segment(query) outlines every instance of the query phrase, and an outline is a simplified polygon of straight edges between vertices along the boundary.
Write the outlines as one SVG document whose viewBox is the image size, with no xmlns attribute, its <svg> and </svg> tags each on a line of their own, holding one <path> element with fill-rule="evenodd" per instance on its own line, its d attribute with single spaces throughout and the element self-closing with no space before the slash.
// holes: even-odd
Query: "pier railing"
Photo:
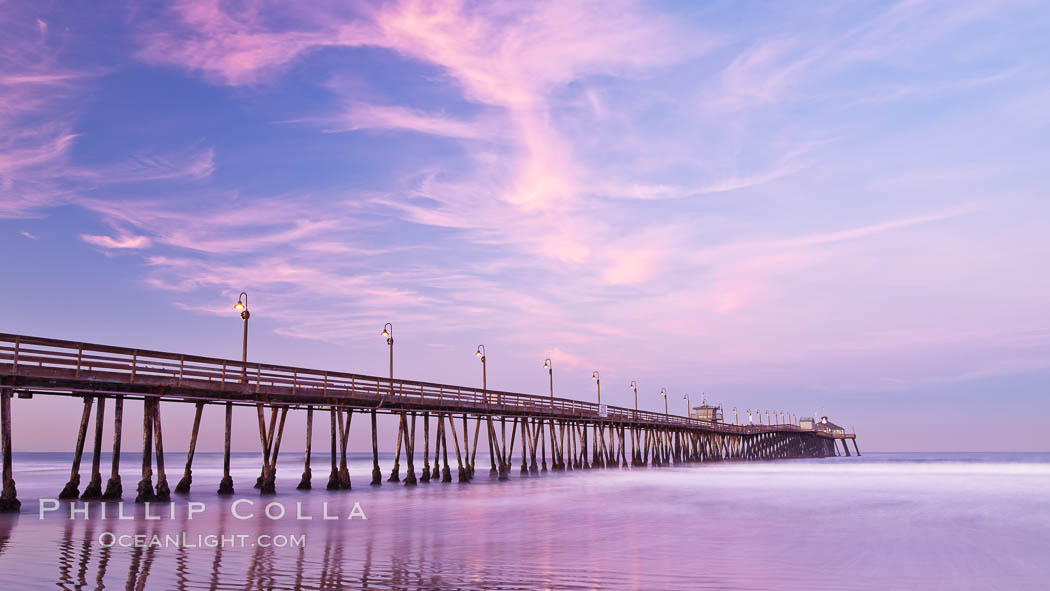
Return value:
<svg viewBox="0 0 1050 591">
<path fill-rule="evenodd" d="M 42 378 L 63 385 L 55 388 L 73 391 L 95 391 L 106 384 L 119 384 L 128 389 L 160 386 L 190 392 L 206 391 L 215 400 L 267 400 L 277 396 L 284 402 L 301 400 L 303 404 L 328 404 L 371 407 L 449 407 L 492 414 L 531 414 L 537 416 L 574 417 L 678 426 L 728 433 L 756 433 L 770 431 L 802 431 L 797 425 L 737 425 L 704 421 L 693 418 L 606 405 L 607 415 L 601 416 L 598 404 L 571 399 L 401 379 L 394 379 L 351 373 L 235 360 L 0 333 L 0 376 Z"/>
</svg>

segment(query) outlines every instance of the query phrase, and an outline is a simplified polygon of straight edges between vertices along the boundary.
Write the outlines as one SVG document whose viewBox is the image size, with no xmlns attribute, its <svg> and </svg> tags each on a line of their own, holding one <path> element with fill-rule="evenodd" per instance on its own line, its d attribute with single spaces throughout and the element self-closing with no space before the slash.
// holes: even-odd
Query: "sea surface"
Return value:
<svg viewBox="0 0 1050 591">
<path fill-rule="evenodd" d="M 478 455 L 476 479 L 470 483 L 369 486 L 370 456 L 351 455 L 352 491 L 324 491 L 328 470 L 323 455 L 314 455 L 314 491 L 295 491 L 301 472 L 301 454 L 282 454 L 275 497 L 260 497 L 252 487 L 259 472 L 259 454 L 235 454 L 233 475 L 237 494 L 226 499 L 215 494 L 221 471 L 221 453 L 197 453 L 192 494 L 148 509 L 134 503 L 136 454 L 123 454 L 124 520 L 111 502 L 103 519 L 97 502 L 71 520 L 68 502 L 40 516 L 41 499 L 55 498 L 69 476 L 70 454 L 15 453 L 15 475 L 23 508 L 19 515 L 0 515 L 0 590 L 43 589 L 542 589 L 751 590 L 1050 589 L 1050 454 L 866 453 L 861 457 L 704 464 L 684 467 L 580 471 L 520 477 L 516 464 L 509 482 L 489 480 L 487 459 Z M 166 454 L 171 488 L 179 481 L 183 453 Z M 81 491 L 89 479 L 90 453 L 83 462 Z M 390 457 L 385 456 L 384 476 L 389 475 Z"/>
</svg>

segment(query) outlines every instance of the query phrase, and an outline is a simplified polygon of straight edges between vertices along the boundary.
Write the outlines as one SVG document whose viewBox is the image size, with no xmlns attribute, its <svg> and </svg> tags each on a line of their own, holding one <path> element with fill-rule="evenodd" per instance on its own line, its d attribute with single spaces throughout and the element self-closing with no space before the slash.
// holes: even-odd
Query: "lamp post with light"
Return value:
<svg viewBox="0 0 1050 591">
<path fill-rule="evenodd" d="M 605 463 L 605 459 L 604 455 L 600 453 L 600 445 L 603 441 L 603 429 L 600 428 L 601 414 L 600 381 L 600 372 L 596 370 L 592 372 L 592 378 L 596 385 L 598 412 L 599 416 L 594 426 L 594 443 L 593 464 L 597 465 L 599 458 L 604 468 Z"/>
<path fill-rule="evenodd" d="M 475 356 L 479 358 L 482 368 L 483 397 L 487 403 L 491 404 L 493 402 L 487 392 L 486 351 L 484 344 L 479 344 L 475 352 Z M 498 474 L 502 474 L 503 459 L 500 457 L 500 469 L 497 471 L 495 449 L 492 441 L 493 431 L 490 424 L 488 443 L 489 443 L 490 469 L 490 478 Z"/>
<path fill-rule="evenodd" d="M 221 495 L 234 495 L 233 481 L 230 472 L 231 432 L 232 428 L 232 402 L 226 402 L 225 407 L 224 459 L 224 472 L 217 492 Z M 242 356 L 242 382 L 246 380 L 246 365 L 248 322 L 250 315 L 248 308 L 248 297 L 246 292 L 241 292 L 234 307 L 240 312 L 240 316 L 243 321 Z"/>
<path fill-rule="evenodd" d="M 541 472 L 547 472 L 546 451 L 546 438 L 543 433 L 544 427 L 544 419 L 540 418 L 540 429 L 539 438 L 541 445 Z M 553 410 L 554 405 L 553 384 L 553 375 L 552 362 L 550 358 L 545 358 L 543 367 L 547 370 L 549 379 L 549 385 L 550 405 Z M 558 469 L 558 464 L 557 460 L 553 455 L 555 452 L 554 429 L 553 418 L 550 427 L 550 436 L 552 445 L 552 469 Z"/>
<path fill-rule="evenodd" d="M 632 446 L 632 465 L 637 466 L 641 464 L 639 445 L 639 434 L 636 426 L 631 426 Z M 629 387 L 632 391 L 634 395 L 634 418 L 637 419 L 638 407 L 638 391 L 636 382 L 633 380 L 629 382 Z"/>
</svg>

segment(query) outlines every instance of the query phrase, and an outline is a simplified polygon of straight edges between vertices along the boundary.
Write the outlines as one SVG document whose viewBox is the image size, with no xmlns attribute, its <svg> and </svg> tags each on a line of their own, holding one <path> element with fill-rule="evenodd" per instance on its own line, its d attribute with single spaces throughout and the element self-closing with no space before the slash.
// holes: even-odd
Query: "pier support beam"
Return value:
<svg viewBox="0 0 1050 591">
<path fill-rule="evenodd" d="M 217 493 L 220 495 L 234 495 L 234 490 L 232 478 L 230 474 L 230 465 L 231 443 L 232 417 L 233 406 L 231 402 L 227 402 L 225 408 L 224 454 L 224 474 L 219 486 Z"/>
<path fill-rule="evenodd" d="M 143 400 L 144 409 L 143 430 L 142 463 L 141 477 L 137 487 L 136 503 L 151 501 L 155 500 L 155 495 L 152 482 L 153 430 L 154 422 L 152 408 L 154 399 L 146 396 Z"/>
<path fill-rule="evenodd" d="M 93 401 L 93 397 L 89 395 L 84 397 L 84 402 L 76 446 L 74 451 L 74 455 L 71 472 L 69 480 L 59 495 L 58 499 L 77 499 L 79 496 L 79 489 L 80 477 L 79 470 Z"/>
<path fill-rule="evenodd" d="M 851 438 L 854 446 L 854 450 L 855 450 L 857 456 L 861 456 L 861 453 L 860 453 L 856 443 L 856 438 L 854 437 L 855 438 Z"/>
<path fill-rule="evenodd" d="M 307 411 L 306 434 L 304 464 L 304 470 L 300 482 L 297 486 L 297 490 L 310 490 L 312 487 L 311 454 L 312 450 L 312 435 L 313 407 L 308 405 Z"/>
<path fill-rule="evenodd" d="M 154 496 L 156 501 L 166 502 L 170 501 L 170 489 L 166 477 L 164 458 L 161 417 L 159 408 L 160 398 L 153 400 L 154 439 L 157 468 L 157 479 L 156 490 Z"/>
<path fill-rule="evenodd" d="M 186 462 L 183 476 L 175 488 L 175 492 L 179 494 L 189 494 L 192 481 L 192 463 L 194 455 L 204 403 L 199 401 L 196 405 L 193 425 L 191 429 L 191 433 Z"/>
<path fill-rule="evenodd" d="M 348 441 L 352 416 L 352 410 L 346 410 L 345 423 L 341 409 L 338 414 L 339 436 L 339 451 L 340 455 L 338 480 L 340 490 L 351 490 L 351 480 L 348 468 L 347 455 Z"/>
<path fill-rule="evenodd" d="M 80 498 L 84 500 L 99 499 L 102 494 L 102 482 L 100 468 L 102 441 L 104 422 L 104 415 L 105 397 L 99 395 L 96 407 L 96 416 L 91 475 L 90 481 Z"/>
<path fill-rule="evenodd" d="M 21 504 L 17 497 L 16 485 L 13 476 L 13 465 L 11 427 L 11 401 L 12 389 L 3 387 L 0 391 L 0 444 L 2 444 L 2 480 L 2 492 L 0 492 L 0 512 L 16 512 L 20 510 Z"/>
<path fill-rule="evenodd" d="M 410 425 L 405 425 L 405 440 L 406 464 L 408 473 L 405 479 L 405 486 L 413 486 L 417 485 L 417 478 L 415 473 L 414 464 L 415 429 L 416 421 L 416 412 L 410 413 L 411 419 Z"/>
<path fill-rule="evenodd" d="M 114 413 L 114 422 L 113 445 L 111 469 L 111 475 L 107 482 L 106 489 L 101 498 L 106 501 L 113 500 L 120 500 L 122 496 L 122 485 L 119 473 L 119 465 L 121 446 L 123 403 L 123 396 L 115 396 Z"/>
<path fill-rule="evenodd" d="M 406 421 L 404 411 L 400 411 L 399 415 L 398 432 L 395 446 L 396 448 L 394 464 L 387 482 L 400 482 L 400 459 Z"/>
<path fill-rule="evenodd" d="M 378 461 L 378 443 L 376 409 L 371 409 L 371 429 L 373 464 L 371 486 L 381 486 L 382 482 L 382 475 Z"/>
<path fill-rule="evenodd" d="M 334 406 L 330 408 L 330 435 L 331 469 L 329 478 L 326 487 L 327 490 L 338 490 L 340 486 L 337 453 L 337 420 L 336 416 L 338 411 Z"/>
<path fill-rule="evenodd" d="M 423 412 L 423 435 L 424 439 L 423 460 L 424 463 L 421 475 L 418 481 L 426 483 L 431 480 L 429 460 L 429 412 Z"/>
</svg>

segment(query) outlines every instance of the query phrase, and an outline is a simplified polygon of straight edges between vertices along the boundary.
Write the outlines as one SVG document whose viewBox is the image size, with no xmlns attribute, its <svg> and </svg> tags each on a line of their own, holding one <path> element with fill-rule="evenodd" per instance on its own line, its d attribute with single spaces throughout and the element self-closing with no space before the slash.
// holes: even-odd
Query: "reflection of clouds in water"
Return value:
<svg viewBox="0 0 1050 591">
<path fill-rule="evenodd" d="M 684 589 L 781 587 L 784 581 L 805 581 L 814 589 L 830 589 L 859 577 L 886 589 L 896 580 L 915 587 L 970 584 L 945 566 L 958 557 L 982 566 L 969 574 L 975 582 L 990 576 L 1015 589 L 1050 574 L 1040 557 L 1050 550 L 1044 527 L 1050 520 L 1050 501 L 1030 492 L 1050 486 L 1050 456 L 905 456 L 870 454 L 858 459 L 726 464 L 669 469 L 590 471 L 496 482 L 480 476 L 470 484 L 364 487 L 335 492 L 293 490 L 299 476 L 290 470 L 278 497 L 237 496 L 255 501 L 256 519 L 237 520 L 230 513 L 232 499 L 219 499 L 209 488 L 180 499 L 174 520 L 161 508 L 162 520 L 145 521 L 142 506 L 127 505 L 136 520 L 97 519 L 69 521 L 60 511 L 41 522 L 33 512 L 34 501 L 21 516 L 0 516 L 0 569 L 30 587 L 165 589 L 426 589 L 639 588 Z M 250 536 L 246 547 L 156 548 L 102 547 L 98 535 L 107 531 L 119 534 L 186 535 L 192 543 L 205 534 Z M 306 548 L 250 546 L 257 534 L 306 535 Z M 282 502 L 291 518 L 274 521 L 261 518 L 266 502 Z M 360 502 L 369 520 L 322 520 L 324 501 L 332 515 L 344 517 Z M 188 517 L 185 500 L 206 502 L 207 512 Z M 854 559 L 828 562 L 829 546 Z M 815 563 L 828 574 L 816 581 L 809 575 Z M 312 520 L 294 520 L 298 501 Z M 974 543 L 972 531 L 995 543 Z M 1010 568 L 995 556 L 1013 556 Z M 60 486 L 64 470 L 55 470 Z"/>
</svg>

